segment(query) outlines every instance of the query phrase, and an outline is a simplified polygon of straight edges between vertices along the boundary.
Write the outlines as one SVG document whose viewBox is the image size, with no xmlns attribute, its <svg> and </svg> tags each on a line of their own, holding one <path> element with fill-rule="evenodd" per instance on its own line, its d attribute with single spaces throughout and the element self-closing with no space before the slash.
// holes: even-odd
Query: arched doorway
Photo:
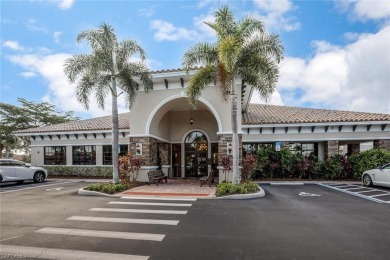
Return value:
<svg viewBox="0 0 390 260">
<path fill-rule="evenodd" d="M 205 134 L 199 131 L 193 131 L 187 135 L 184 142 L 185 154 L 185 177 L 199 177 L 207 175 L 208 169 L 208 165 L 207 161 L 208 155 L 208 140 Z"/>
</svg>

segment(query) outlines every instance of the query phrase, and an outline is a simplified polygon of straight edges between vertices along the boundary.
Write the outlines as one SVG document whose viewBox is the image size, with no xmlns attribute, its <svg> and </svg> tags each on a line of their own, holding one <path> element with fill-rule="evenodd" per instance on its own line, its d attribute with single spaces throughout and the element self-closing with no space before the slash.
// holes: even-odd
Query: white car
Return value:
<svg viewBox="0 0 390 260">
<path fill-rule="evenodd" d="M 27 180 L 32 180 L 37 183 L 41 183 L 46 179 L 48 175 L 47 170 L 41 167 L 37 166 L 30 166 L 32 165 L 21 161 L 10 159 L 0 159 L 0 182 L 16 182 L 21 183 Z"/>
<path fill-rule="evenodd" d="M 362 181 L 364 186 L 371 186 L 375 185 L 380 186 L 390 187 L 390 163 L 387 164 L 376 169 L 369 170 L 364 172 L 362 176 Z"/>
</svg>

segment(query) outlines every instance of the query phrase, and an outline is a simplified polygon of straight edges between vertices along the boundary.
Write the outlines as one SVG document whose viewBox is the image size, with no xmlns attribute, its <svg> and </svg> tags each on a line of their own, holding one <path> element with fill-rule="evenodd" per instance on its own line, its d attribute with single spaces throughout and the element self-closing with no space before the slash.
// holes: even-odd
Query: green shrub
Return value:
<svg viewBox="0 0 390 260">
<path fill-rule="evenodd" d="M 93 191 L 101 192 L 111 194 L 123 191 L 132 187 L 133 186 L 125 184 L 119 183 L 120 184 L 106 183 L 96 183 L 89 185 L 87 188 L 88 190 Z"/>
<path fill-rule="evenodd" d="M 363 172 L 370 169 L 373 169 L 390 162 L 390 151 L 385 150 L 381 149 L 372 149 L 360 153 L 352 155 L 349 159 L 351 163 L 352 167 L 352 170 L 354 178 L 360 180 Z"/>
<path fill-rule="evenodd" d="M 340 156 L 336 155 L 338 156 L 333 156 L 326 160 L 318 162 L 317 163 L 314 168 L 315 173 L 315 177 L 321 179 L 342 179 L 344 175 L 343 166 L 340 160 Z"/>
<path fill-rule="evenodd" d="M 254 182 L 245 182 L 238 185 L 224 182 L 225 183 L 220 183 L 217 187 L 216 195 L 219 197 L 222 196 L 234 194 L 244 194 L 253 193 L 259 190 L 258 185 Z"/>
<path fill-rule="evenodd" d="M 48 166 L 48 165 L 43 167 L 48 170 L 49 178 L 50 176 L 63 177 L 91 177 L 108 178 L 112 177 L 112 166 L 72 166 L 64 165 Z"/>
</svg>

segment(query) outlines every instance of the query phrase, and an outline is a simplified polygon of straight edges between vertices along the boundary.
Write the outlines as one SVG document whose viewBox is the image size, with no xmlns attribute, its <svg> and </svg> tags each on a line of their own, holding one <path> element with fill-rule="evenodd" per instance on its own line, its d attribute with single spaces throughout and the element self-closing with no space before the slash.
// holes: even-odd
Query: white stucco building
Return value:
<svg viewBox="0 0 390 260">
<path fill-rule="evenodd" d="M 141 169 L 140 180 L 147 180 L 146 172 L 159 166 L 171 177 L 198 177 L 206 175 L 210 169 L 218 166 L 218 154 L 230 154 L 231 142 L 231 113 L 229 102 L 223 102 L 214 86 L 207 87 L 199 100 L 197 110 L 191 110 L 184 90 L 191 76 L 180 70 L 163 70 L 153 72 L 153 91 L 146 94 L 140 86 L 136 103 L 130 112 L 119 115 L 120 152 L 125 153 L 129 150 L 134 154 L 141 157 L 145 164 Z M 237 79 L 236 92 L 242 100 L 237 104 L 240 112 L 238 116 L 240 133 L 240 155 L 255 151 L 260 145 L 274 145 L 277 141 L 282 143 L 282 147 L 306 154 L 314 153 L 321 160 L 338 153 L 340 147 L 345 147 L 344 152 L 351 153 L 358 151 L 361 143 L 369 144 L 390 150 L 390 114 L 381 114 L 354 112 L 254 104 L 249 103 L 253 91 L 251 87 Z M 31 138 L 31 149 L 32 163 L 39 165 L 111 165 L 111 116 L 102 117 L 24 130 L 15 133 L 19 136 L 27 136 Z"/>
</svg>

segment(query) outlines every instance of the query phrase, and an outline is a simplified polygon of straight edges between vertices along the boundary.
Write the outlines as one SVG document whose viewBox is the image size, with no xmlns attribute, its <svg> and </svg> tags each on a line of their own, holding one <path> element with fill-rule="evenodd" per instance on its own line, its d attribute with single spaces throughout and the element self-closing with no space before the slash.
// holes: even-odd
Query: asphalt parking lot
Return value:
<svg viewBox="0 0 390 260">
<path fill-rule="evenodd" d="M 47 259 L 76 259 L 75 255 L 88 259 L 198 259 L 388 259 L 390 239 L 390 203 L 380 203 L 327 187 L 313 184 L 307 185 L 262 185 L 266 193 L 265 198 L 239 201 L 202 199 L 182 201 L 169 198 L 151 199 L 122 198 L 118 197 L 89 197 L 77 195 L 77 190 L 87 184 L 78 182 L 61 184 L 17 191 L 0 195 L 1 217 L 1 227 L 0 242 L 3 252 L 28 256 L 33 253 Z"/>
</svg>

